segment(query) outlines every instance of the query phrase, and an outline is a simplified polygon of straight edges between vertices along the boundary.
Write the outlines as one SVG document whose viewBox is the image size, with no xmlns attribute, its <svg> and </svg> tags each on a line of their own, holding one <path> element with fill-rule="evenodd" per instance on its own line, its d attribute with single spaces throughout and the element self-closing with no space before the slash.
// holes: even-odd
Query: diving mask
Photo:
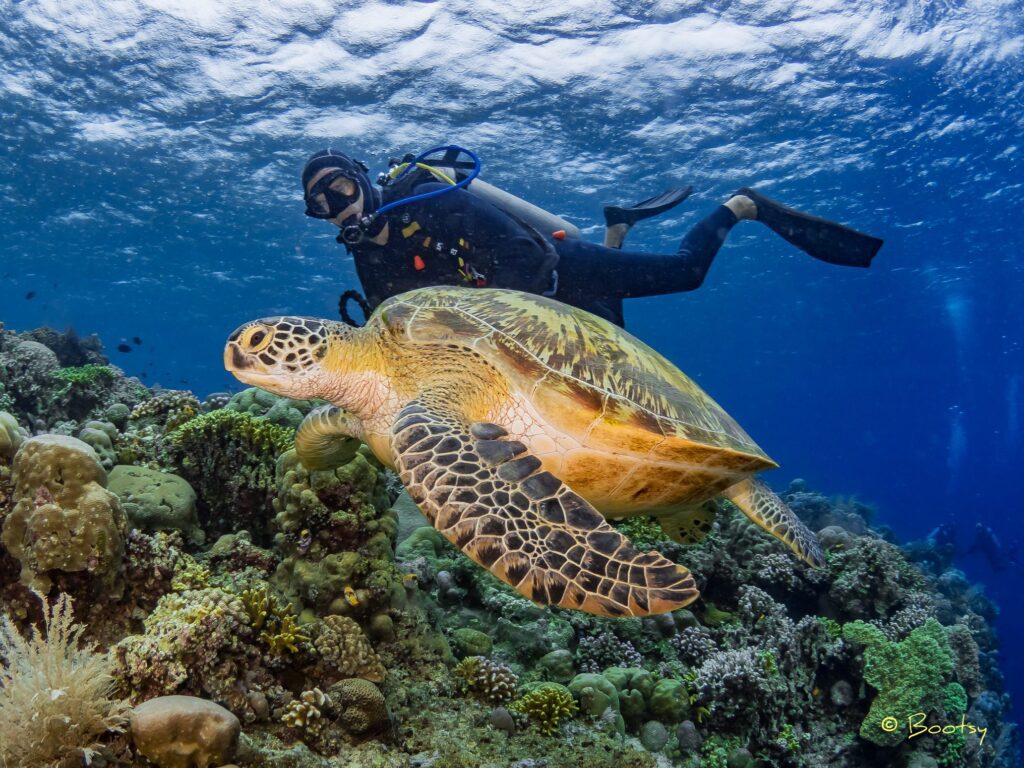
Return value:
<svg viewBox="0 0 1024 768">
<path fill-rule="evenodd" d="M 359 185 L 350 175 L 341 169 L 337 169 L 326 174 L 313 185 L 305 195 L 306 209 L 305 214 L 310 217 L 328 220 L 333 219 L 348 208 L 360 198 L 361 192 Z M 352 181 L 353 191 L 350 195 L 331 188 L 332 184 L 340 178 L 344 178 Z"/>
</svg>

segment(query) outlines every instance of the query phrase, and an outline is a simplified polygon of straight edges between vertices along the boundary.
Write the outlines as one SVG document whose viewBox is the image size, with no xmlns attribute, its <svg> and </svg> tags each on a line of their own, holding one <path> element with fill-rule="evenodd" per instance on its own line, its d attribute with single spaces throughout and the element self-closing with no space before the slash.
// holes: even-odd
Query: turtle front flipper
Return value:
<svg viewBox="0 0 1024 768">
<path fill-rule="evenodd" d="M 401 411 L 392 428 L 391 441 L 396 467 L 413 500 L 437 529 L 465 553 L 532 601 L 611 617 L 640 616 L 668 612 L 689 604 L 699 596 L 690 572 L 657 553 L 642 553 L 615 530 L 591 505 L 548 471 L 540 471 L 541 461 L 497 424 L 468 423 L 451 408 L 416 400 Z"/>
<path fill-rule="evenodd" d="M 296 455 L 307 470 L 320 470 L 333 469 L 347 463 L 355 454 L 361 442 L 355 435 L 359 434 L 360 428 L 352 415 L 333 405 L 324 405 L 311 410 L 298 427 L 295 438 Z"/>
<path fill-rule="evenodd" d="M 758 480 L 746 479 L 726 489 L 722 495 L 738 507 L 753 522 L 782 541 L 803 560 L 814 567 L 825 565 L 825 558 L 816 536 L 782 500 L 765 484 Z"/>
</svg>

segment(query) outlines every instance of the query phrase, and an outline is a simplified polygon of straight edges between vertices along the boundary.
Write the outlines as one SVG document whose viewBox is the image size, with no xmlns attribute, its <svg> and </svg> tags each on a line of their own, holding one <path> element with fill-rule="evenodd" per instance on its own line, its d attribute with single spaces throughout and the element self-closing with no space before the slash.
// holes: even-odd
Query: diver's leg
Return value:
<svg viewBox="0 0 1024 768">
<path fill-rule="evenodd" d="M 748 212 L 753 206 L 753 215 L 744 215 L 740 218 L 752 218 L 764 224 L 792 244 L 815 258 L 834 265 L 868 267 L 882 244 L 882 240 L 843 225 L 790 208 L 750 188 L 742 188 L 726 203 L 727 207 L 736 200 L 736 206 Z"/>
<path fill-rule="evenodd" d="M 626 298 L 658 295 L 694 290 L 701 285 L 715 256 L 732 228 L 739 219 L 729 206 L 721 205 L 686 233 L 677 254 L 657 254 L 623 251 L 580 241 L 564 241 L 558 245 L 560 257 L 558 268 L 560 280 L 558 298 L 584 308 L 587 302 L 596 295 L 607 296 L 611 290 L 617 298 Z"/>
<path fill-rule="evenodd" d="M 603 211 L 606 222 L 605 247 L 614 248 L 621 248 L 624 240 L 631 227 L 639 221 L 664 213 L 684 201 L 692 192 L 692 185 L 684 188 L 671 188 L 660 194 L 626 207 L 606 206 Z"/>
</svg>

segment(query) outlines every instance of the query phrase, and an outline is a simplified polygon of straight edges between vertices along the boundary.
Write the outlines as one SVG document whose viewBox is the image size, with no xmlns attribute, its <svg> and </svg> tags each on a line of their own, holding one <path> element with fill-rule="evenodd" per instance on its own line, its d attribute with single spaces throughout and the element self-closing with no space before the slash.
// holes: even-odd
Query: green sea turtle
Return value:
<svg viewBox="0 0 1024 768">
<path fill-rule="evenodd" d="M 225 349 L 225 367 L 242 381 L 294 399 L 322 398 L 334 404 L 310 413 L 295 440 L 301 460 L 309 466 L 329 465 L 361 439 L 385 465 L 395 468 L 411 496 L 435 527 L 473 559 L 533 601 L 609 616 L 641 616 L 674 610 L 695 600 L 699 594 L 690 571 L 659 554 L 639 551 L 605 519 L 641 514 L 657 514 L 676 538 L 685 538 L 707 521 L 707 502 L 724 496 L 812 565 L 824 561 L 815 537 L 783 502 L 752 474 L 776 466 L 730 416 L 671 362 L 623 330 L 589 313 L 543 297 L 506 290 L 435 287 L 402 293 L 382 303 L 361 329 L 334 321 L 294 317 L 267 318 L 247 323 L 231 334 Z"/>
</svg>

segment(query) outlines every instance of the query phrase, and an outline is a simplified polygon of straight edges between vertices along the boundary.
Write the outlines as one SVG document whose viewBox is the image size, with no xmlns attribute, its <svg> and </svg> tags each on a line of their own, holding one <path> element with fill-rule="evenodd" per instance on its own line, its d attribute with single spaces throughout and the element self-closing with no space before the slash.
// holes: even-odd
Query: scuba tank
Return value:
<svg viewBox="0 0 1024 768">
<path fill-rule="evenodd" d="M 389 159 L 389 171 L 378 176 L 378 183 L 385 187 L 394 184 L 400 175 L 412 185 L 423 182 L 426 174 L 439 181 L 454 185 L 464 183 L 466 179 L 472 177 L 464 187 L 467 191 L 486 201 L 513 217 L 531 226 L 539 232 L 550 235 L 556 232 L 564 233 L 561 237 L 578 239 L 582 236 L 579 228 L 565 219 L 485 181 L 474 175 L 472 171 L 479 168 L 478 164 L 457 161 L 460 150 L 456 148 L 444 148 L 448 150 L 440 161 L 433 163 L 416 162 L 418 158 L 410 153 L 399 159 Z M 416 163 L 417 168 L 411 172 L 406 172 L 409 163 Z"/>
</svg>

